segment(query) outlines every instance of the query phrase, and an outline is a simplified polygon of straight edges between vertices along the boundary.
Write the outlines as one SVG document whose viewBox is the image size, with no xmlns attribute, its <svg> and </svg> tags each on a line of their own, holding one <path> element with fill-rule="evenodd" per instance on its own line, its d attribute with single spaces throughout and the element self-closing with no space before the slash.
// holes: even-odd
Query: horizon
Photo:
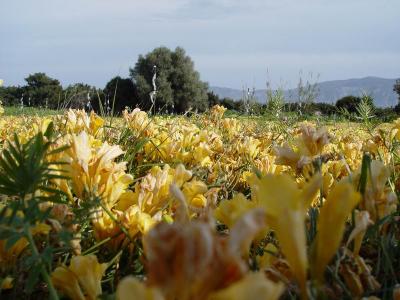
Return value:
<svg viewBox="0 0 400 300">
<path fill-rule="evenodd" d="M 393 0 L 377 2 L 372 0 L 338 1 L 334 3 L 327 1 L 286 0 L 281 2 L 254 0 L 249 3 L 224 0 L 174 0 L 170 1 L 156 0 L 151 3 L 143 3 L 136 1 L 120 0 L 110 3 L 104 0 L 88 0 L 83 3 L 77 0 L 72 0 L 66 3 L 60 0 L 41 0 L 33 2 L 23 0 L 4 3 L 0 15 L 0 32 L 3 38 L 3 44 L 0 48 L 0 78 L 4 79 L 6 85 L 23 85 L 25 76 L 37 72 L 43 72 L 61 82 L 63 86 L 80 82 L 102 88 L 114 76 L 128 77 L 129 67 L 133 67 L 139 55 L 148 53 L 156 47 L 163 45 L 172 49 L 180 45 L 192 59 L 203 80 L 211 86 L 239 89 L 245 86 L 263 90 L 266 81 L 270 81 L 273 87 L 282 86 L 286 89 L 295 87 L 302 69 L 305 80 L 312 71 L 314 79 L 319 74 L 318 82 L 369 77 L 398 78 L 400 67 L 400 41 L 394 38 L 397 34 L 400 2 Z"/>
<path fill-rule="evenodd" d="M 336 79 L 323 81 L 311 82 L 317 84 L 322 84 L 328 82 L 346 81 L 355 80 L 362 80 L 370 78 L 376 79 L 387 80 L 395 80 L 400 79 L 400 75 L 399 77 L 389 78 L 387 78 L 375 76 L 366 76 L 364 77 L 356 78 Z M 234 87 L 220 86 L 208 84 L 208 89 L 215 88 L 229 89 L 230 90 L 241 91 L 245 88 L 250 88 L 250 89 L 254 88 L 250 86 Z M 7 84 L 7 82 L 2 78 L 0 78 L 1 81 L 2 79 L 2 86 L 6 87 L 11 86 L 22 86 L 27 82 L 23 81 L 22 84 L 17 85 Z M 54 78 L 50 76 L 51 78 L 59 80 L 61 85 L 63 88 L 67 88 L 70 84 L 79 84 L 77 83 L 88 84 L 85 82 L 76 82 L 68 84 L 63 84 L 58 78 Z M 267 89 L 266 85 L 265 87 L 255 88 L 255 91 L 260 91 L 265 90 Z M 285 87 L 284 90 L 290 90 L 295 89 L 298 87 L 295 86 L 291 87 Z M 105 87 L 103 86 L 92 86 L 99 89 L 103 89 Z M 35 73 L 30 73 L 25 76 L 25 78 L 30 75 Z M 272 89 L 278 89 L 282 87 L 277 86 L 279 87 L 275 87 Z M 48 75 L 49 76 L 50 75 L 46 73 L 46 75 Z M 120 75 L 115 75 L 118 76 Z"/>
</svg>

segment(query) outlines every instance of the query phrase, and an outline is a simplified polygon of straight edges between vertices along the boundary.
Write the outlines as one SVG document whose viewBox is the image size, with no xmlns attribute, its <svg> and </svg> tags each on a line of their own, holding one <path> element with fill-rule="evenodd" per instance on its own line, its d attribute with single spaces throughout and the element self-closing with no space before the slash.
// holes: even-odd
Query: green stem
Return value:
<svg viewBox="0 0 400 300">
<path fill-rule="evenodd" d="M 134 243 L 134 241 L 130 235 L 128 231 L 125 227 L 120 221 L 116 219 L 112 212 L 102 203 L 100 201 L 100 205 L 102 208 L 112 220 L 113 221 L 119 226 L 121 230 L 126 236 L 133 245 Z"/>
<path fill-rule="evenodd" d="M 54 287 L 52 283 L 51 279 L 43 263 L 40 262 L 40 268 L 41 274 L 48 286 L 50 297 L 50 299 L 57 300 L 59 299 L 57 292 Z M 39 256 L 39 253 L 34 241 L 31 233 L 29 224 L 25 224 L 25 234 L 27 238 L 32 252 L 35 256 Z"/>
</svg>

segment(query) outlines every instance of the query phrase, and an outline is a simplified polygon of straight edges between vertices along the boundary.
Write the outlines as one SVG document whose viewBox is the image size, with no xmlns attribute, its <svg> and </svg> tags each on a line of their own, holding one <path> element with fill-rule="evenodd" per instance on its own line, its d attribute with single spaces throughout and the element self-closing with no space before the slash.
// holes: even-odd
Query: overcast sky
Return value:
<svg viewBox="0 0 400 300">
<path fill-rule="evenodd" d="M 300 69 L 305 74 L 312 72 L 315 76 L 319 73 L 319 81 L 375 76 L 390 78 L 400 77 L 400 0 L 251 0 L 245 1 L 231 0 L 24 0 L 0 0 L 0 76 L 7 85 L 24 83 L 24 79 L 29 73 L 46 72 L 49 76 L 59 79 L 64 86 L 76 82 L 83 82 L 101 87 L 115 75 L 128 76 L 128 69 L 135 64 L 139 54 L 144 54 L 159 46 L 175 47 L 182 46 L 193 60 L 203 80 L 214 86 L 241 88 L 245 86 L 264 88 L 267 78 L 276 86 L 281 82 L 284 87 L 292 87 L 297 83 Z"/>
</svg>

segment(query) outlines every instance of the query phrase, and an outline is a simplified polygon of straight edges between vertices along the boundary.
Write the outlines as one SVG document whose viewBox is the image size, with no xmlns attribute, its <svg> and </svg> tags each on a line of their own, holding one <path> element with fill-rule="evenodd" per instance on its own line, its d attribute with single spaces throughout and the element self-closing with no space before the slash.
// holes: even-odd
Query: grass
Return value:
<svg viewBox="0 0 400 300">
<path fill-rule="evenodd" d="M 33 116 L 38 116 L 42 117 L 45 116 L 62 114 L 65 112 L 62 110 L 56 110 L 43 108 L 31 107 L 26 107 L 22 108 L 17 106 L 10 106 L 8 107 L 4 107 L 4 115 L 7 116 L 20 116 L 24 115 Z"/>
</svg>

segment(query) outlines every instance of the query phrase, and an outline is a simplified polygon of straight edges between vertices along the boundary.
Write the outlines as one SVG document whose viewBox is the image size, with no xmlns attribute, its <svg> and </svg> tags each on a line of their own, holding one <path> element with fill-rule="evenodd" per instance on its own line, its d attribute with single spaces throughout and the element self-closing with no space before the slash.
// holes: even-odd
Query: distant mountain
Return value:
<svg viewBox="0 0 400 300">
<path fill-rule="evenodd" d="M 317 98 L 317 102 L 334 103 L 339 99 L 348 95 L 360 96 L 364 92 L 368 93 L 372 95 L 376 106 L 383 107 L 395 106 L 397 104 L 398 100 L 397 94 L 392 90 L 396 79 L 389 79 L 374 77 L 364 77 L 366 78 L 328 81 L 318 83 L 319 94 Z M 238 89 L 225 88 L 221 87 L 210 87 L 210 89 L 221 98 L 228 97 L 239 101 L 243 95 L 243 91 Z M 284 91 L 287 101 L 292 102 L 296 101 L 297 89 L 290 89 Z M 255 95 L 259 102 L 265 102 L 266 96 L 266 89 L 255 90 Z"/>
</svg>

